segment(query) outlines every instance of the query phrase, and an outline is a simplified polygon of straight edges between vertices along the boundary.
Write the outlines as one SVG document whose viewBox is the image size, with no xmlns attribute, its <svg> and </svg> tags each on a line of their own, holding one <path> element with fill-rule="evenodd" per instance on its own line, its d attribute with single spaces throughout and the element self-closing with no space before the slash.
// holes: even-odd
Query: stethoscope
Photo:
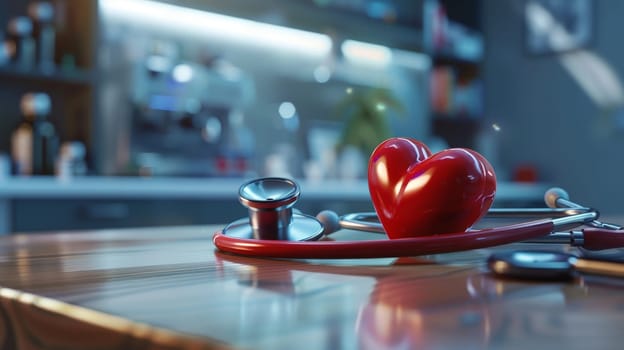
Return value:
<svg viewBox="0 0 624 350">
<path fill-rule="evenodd" d="M 315 217 L 294 212 L 293 208 L 300 195 L 300 188 L 294 180 L 284 178 L 270 177 L 252 180 L 245 183 L 239 188 L 239 200 L 249 210 L 249 217 L 236 220 L 214 234 L 213 242 L 219 250 L 240 255 L 271 258 L 320 259 L 381 258 L 446 253 L 485 248 L 529 240 L 541 242 L 561 242 L 591 250 L 597 250 L 624 247 L 624 231 L 621 226 L 599 222 L 599 212 L 570 201 L 566 192 L 558 188 L 549 189 L 545 195 L 546 208 L 506 209 L 491 209 L 487 212 L 489 217 L 530 216 L 543 218 L 535 220 L 492 228 L 475 229 L 462 232 L 394 239 L 359 241 L 323 241 L 319 239 L 342 228 L 378 232 L 383 232 L 383 227 L 377 222 L 375 213 L 354 213 L 341 216 L 325 210 Z M 556 232 L 560 230 L 568 230 L 582 225 L 588 227 L 567 232 Z"/>
</svg>

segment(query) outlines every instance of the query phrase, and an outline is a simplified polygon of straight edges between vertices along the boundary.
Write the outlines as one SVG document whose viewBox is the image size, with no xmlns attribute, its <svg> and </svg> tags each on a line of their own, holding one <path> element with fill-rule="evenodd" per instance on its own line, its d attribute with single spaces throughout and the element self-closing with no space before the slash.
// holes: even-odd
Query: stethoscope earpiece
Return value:
<svg viewBox="0 0 624 350">
<path fill-rule="evenodd" d="M 336 212 L 329 210 L 323 210 L 316 215 L 316 219 L 323 225 L 323 234 L 328 235 L 341 229 L 340 220 L 340 216 Z"/>
</svg>

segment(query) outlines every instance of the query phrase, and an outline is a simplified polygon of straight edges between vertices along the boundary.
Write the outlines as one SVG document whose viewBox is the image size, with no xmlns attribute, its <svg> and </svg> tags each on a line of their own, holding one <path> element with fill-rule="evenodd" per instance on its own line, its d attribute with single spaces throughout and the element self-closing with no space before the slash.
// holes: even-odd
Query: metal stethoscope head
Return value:
<svg viewBox="0 0 624 350">
<path fill-rule="evenodd" d="M 576 246 L 597 250 L 624 246 L 624 230 L 619 226 L 598 221 L 598 212 L 570 201 L 566 192 L 559 188 L 550 189 L 545 195 L 545 201 L 549 208 L 503 209 L 490 209 L 487 216 L 505 216 L 538 217 L 542 219 L 498 227 L 437 235 L 395 239 L 363 241 L 330 241 L 312 242 L 341 228 L 384 233 L 375 213 L 354 213 L 340 216 L 330 211 L 323 211 L 316 217 L 294 213 L 293 208 L 300 195 L 300 188 L 295 181 L 283 178 L 270 177 L 252 180 L 245 183 L 239 188 L 239 201 L 249 209 L 249 217 L 232 222 L 214 235 L 213 242 L 222 251 L 251 256 L 283 258 L 356 258 L 391 257 L 442 253 L 489 247 L 521 241 L 532 240 L 540 242 L 564 242 Z M 567 232 L 554 232 L 576 227 L 581 225 L 593 226 L 586 229 Z"/>
<path fill-rule="evenodd" d="M 224 230 L 228 235 L 239 238 L 266 240 L 301 241 L 318 240 L 323 234 L 323 226 L 320 221 L 311 216 L 293 213 L 293 207 L 300 195 L 300 189 L 297 183 L 290 179 L 270 177 L 245 182 L 239 189 L 239 201 L 249 210 L 249 218 L 240 219 L 228 225 Z"/>
</svg>

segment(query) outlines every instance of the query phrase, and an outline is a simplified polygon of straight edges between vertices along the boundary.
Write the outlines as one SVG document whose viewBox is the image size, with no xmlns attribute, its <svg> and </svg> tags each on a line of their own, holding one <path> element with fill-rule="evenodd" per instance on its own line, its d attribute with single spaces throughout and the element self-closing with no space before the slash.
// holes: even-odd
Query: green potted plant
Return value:
<svg viewBox="0 0 624 350">
<path fill-rule="evenodd" d="M 384 140 L 392 136 L 389 124 L 389 111 L 394 110 L 403 113 L 404 109 L 398 98 L 395 98 L 391 90 L 380 88 L 356 89 L 349 88 L 346 95 L 337 105 L 336 111 L 339 118 L 346 121 L 341 136 L 337 145 L 337 153 L 340 154 L 349 146 L 356 148 L 367 160 L 370 155 L 376 146 Z"/>
</svg>

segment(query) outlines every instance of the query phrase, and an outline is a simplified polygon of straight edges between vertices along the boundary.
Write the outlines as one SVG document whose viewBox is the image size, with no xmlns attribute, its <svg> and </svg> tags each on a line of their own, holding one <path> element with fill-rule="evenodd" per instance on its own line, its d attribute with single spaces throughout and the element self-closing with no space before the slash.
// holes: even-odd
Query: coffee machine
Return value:
<svg viewBox="0 0 624 350">
<path fill-rule="evenodd" d="M 254 84 L 250 77 L 237 67 L 217 57 L 199 62 L 180 59 L 165 47 L 154 51 L 136 65 L 133 71 L 131 141 L 130 145 L 132 161 L 139 175 L 168 176 L 243 176 L 252 170 L 253 148 L 253 134 L 245 127 L 243 109 L 254 99 Z"/>
</svg>

